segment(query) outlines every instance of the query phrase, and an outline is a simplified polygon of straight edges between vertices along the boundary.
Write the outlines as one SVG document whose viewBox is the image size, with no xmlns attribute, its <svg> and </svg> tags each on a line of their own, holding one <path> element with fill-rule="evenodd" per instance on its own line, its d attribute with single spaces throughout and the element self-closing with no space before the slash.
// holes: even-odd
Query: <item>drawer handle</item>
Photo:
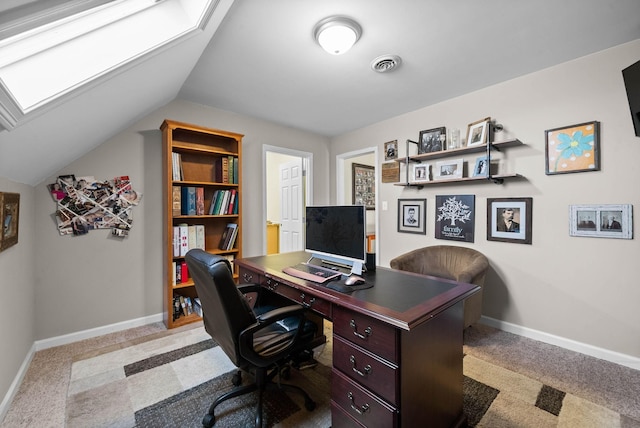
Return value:
<svg viewBox="0 0 640 428">
<path fill-rule="evenodd" d="M 372 369 L 372 367 L 368 364 L 364 367 L 363 371 L 360 371 L 360 370 L 356 368 L 356 362 L 355 357 L 356 356 L 352 355 L 350 357 L 350 361 L 352 365 L 352 370 L 356 373 L 363 377 L 365 377 L 371 373 Z"/>
<path fill-rule="evenodd" d="M 366 327 L 364 331 L 364 335 L 362 334 L 357 332 L 357 327 L 356 323 L 354 319 L 351 319 L 350 323 L 350 327 L 354 329 L 354 335 L 359 338 L 364 340 L 369 336 L 371 336 L 372 332 L 372 330 L 370 326 Z"/>
<path fill-rule="evenodd" d="M 270 279 L 269 278 L 266 282 L 266 288 L 271 291 L 275 291 L 276 290 L 278 286 L 278 282 L 274 281 L 273 281 Z"/>
<path fill-rule="evenodd" d="M 353 394 L 352 392 L 348 392 L 348 397 L 350 401 L 350 407 L 360 415 L 362 415 L 368 411 L 370 407 L 369 404 L 365 404 L 361 406 L 360 407 L 360 408 L 355 404 Z"/>
<path fill-rule="evenodd" d="M 248 282 L 246 283 L 252 282 L 253 276 L 252 274 L 249 274 L 245 272 L 243 275 L 244 282 Z"/>
<path fill-rule="evenodd" d="M 316 300 L 315 297 L 311 297 L 313 298 L 309 299 L 309 302 L 305 302 L 305 297 L 306 297 L 304 293 L 301 293 L 300 297 L 302 306 L 308 309 L 308 308 L 312 307 L 311 306 L 315 301 Z"/>
</svg>

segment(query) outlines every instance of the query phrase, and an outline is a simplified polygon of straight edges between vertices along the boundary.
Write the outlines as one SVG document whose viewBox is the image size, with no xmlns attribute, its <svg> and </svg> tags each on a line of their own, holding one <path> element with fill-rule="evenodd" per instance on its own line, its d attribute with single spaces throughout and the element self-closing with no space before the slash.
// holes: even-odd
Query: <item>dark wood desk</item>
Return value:
<svg viewBox="0 0 640 428">
<path fill-rule="evenodd" d="M 479 290 L 478 286 L 379 267 L 363 276 L 373 287 L 346 294 L 283 273 L 282 269 L 308 259 L 308 253 L 296 252 L 240 259 L 234 262 L 239 268 L 241 282 L 256 283 L 309 308 L 321 316 L 333 322 L 333 365 L 331 389 L 332 428 L 349 427 L 411 427 L 418 426 L 441 427 L 462 426 L 465 422 L 462 410 L 462 393 L 463 371 L 462 362 L 463 300 Z"/>
</svg>

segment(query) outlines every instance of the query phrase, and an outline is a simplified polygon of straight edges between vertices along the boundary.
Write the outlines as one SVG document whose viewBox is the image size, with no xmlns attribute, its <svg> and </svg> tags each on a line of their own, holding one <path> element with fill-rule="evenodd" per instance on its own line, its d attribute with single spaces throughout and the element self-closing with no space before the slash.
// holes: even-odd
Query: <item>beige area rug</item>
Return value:
<svg viewBox="0 0 640 428">
<path fill-rule="evenodd" d="M 201 326 L 193 329 L 115 350 L 108 349 L 73 363 L 69 387 L 66 414 L 66 427 L 200 427 L 202 418 L 214 398 L 232 387 L 230 379 L 235 367 L 211 339 Z M 586 428 L 623 427 L 618 413 L 467 354 L 464 359 L 464 410 L 470 426 L 498 428 L 503 427 L 575 427 Z M 313 412 L 305 411 L 302 398 L 294 394 L 265 394 L 265 426 L 286 427 L 331 427 L 329 402 L 330 368 L 321 364 L 314 368 L 301 371 L 291 370 L 291 378 L 285 382 L 302 386 L 318 404 Z M 253 426 L 255 395 L 249 394 L 224 402 L 216 411 L 217 427 Z"/>
</svg>

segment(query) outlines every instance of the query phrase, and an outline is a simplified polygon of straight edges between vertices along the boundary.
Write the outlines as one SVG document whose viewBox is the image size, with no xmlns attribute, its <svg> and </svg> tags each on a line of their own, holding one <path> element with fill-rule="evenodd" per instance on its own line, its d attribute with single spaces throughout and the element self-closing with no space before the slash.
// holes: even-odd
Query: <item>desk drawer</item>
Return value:
<svg viewBox="0 0 640 428">
<path fill-rule="evenodd" d="M 270 278 L 263 278 L 262 285 L 272 291 L 298 303 L 327 318 L 331 319 L 331 304 L 326 300 L 307 294 L 300 290 Z"/>
<path fill-rule="evenodd" d="M 376 427 L 385 428 L 396 427 L 398 411 L 346 377 L 341 373 L 334 369 L 332 373 L 331 390 L 331 396 L 333 401 L 342 411 L 350 416 L 361 424 L 369 428 Z"/>
<path fill-rule="evenodd" d="M 260 284 L 262 279 L 259 273 L 243 268 L 239 268 L 239 284 Z"/>
<path fill-rule="evenodd" d="M 376 319 L 343 308 L 335 307 L 333 313 L 333 331 L 344 338 L 384 358 L 393 363 L 398 363 L 398 356 L 399 342 L 397 329 Z"/>
<path fill-rule="evenodd" d="M 358 347 L 343 339 L 334 335 L 333 346 L 333 366 L 341 371 L 356 382 L 365 386 L 376 394 L 385 399 L 392 404 L 397 405 L 398 401 L 398 381 L 399 375 L 397 367 L 363 349 Z"/>
</svg>

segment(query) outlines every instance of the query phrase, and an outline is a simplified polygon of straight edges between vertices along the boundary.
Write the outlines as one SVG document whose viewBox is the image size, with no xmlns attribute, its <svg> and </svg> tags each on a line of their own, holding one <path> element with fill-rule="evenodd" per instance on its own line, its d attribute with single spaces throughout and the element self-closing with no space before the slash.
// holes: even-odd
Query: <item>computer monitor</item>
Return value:
<svg viewBox="0 0 640 428">
<path fill-rule="evenodd" d="M 306 206 L 305 251 L 326 263 L 350 267 L 352 273 L 361 274 L 362 268 L 366 261 L 366 230 L 365 207 L 361 205 L 345 205 L 341 206 Z"/>
</svg>

